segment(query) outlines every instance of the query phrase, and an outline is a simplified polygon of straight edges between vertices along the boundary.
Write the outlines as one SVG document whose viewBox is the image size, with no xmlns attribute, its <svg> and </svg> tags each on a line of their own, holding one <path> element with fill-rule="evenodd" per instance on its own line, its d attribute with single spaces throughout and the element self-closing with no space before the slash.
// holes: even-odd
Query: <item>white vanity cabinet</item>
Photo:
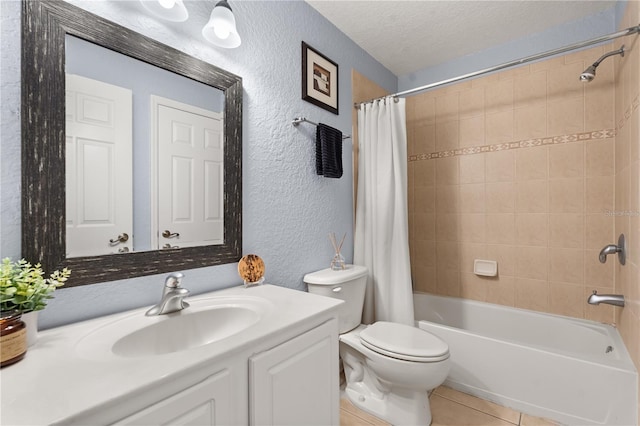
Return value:
<svg viewBox="0 0 640 426">
<path fill-rule="evenodd" d="M 164 425 L 207 426 L 235 424 L 232 406 L 232 376 L 229 369 L 225 369 L 207 378 L 200 383 L 178 393 L 114 424 L 118 426 Z"/>
<path fill-rule="evenodd" d="M 160 317 L 145 317 L 148 307 L 41 332 L 35 345 L 30 348 L 25 359 L 1 370 L 2 388 L 0 414 L 0 424 L 14 425 L 239 425 L 339 425 L 338 312 L 341 301 L 272 285 L 262 285 L 246 289 L 240 286 L 213 292 L 189 299 L 190 307 L 183 312 Z M 126 353 L 116 352 L 117 344 L 140 330 L 155 330 L 161 344 L 180 335 L 193 337 L 180 340 L 187 348 L 168 351 L 160 344 L 157 353 L 153 352 L 153 342 L 143 345 L 143 352 L 136 346 Z M 225 335 L 225 330 L 245 318 L 255 319 L 231 335 Z M 208 336 L 223 336 L 208 342 Z M 192 336 L 205 336 L 200 341 Z M 180 324 L 191 324 L 182 329 Z"/>
<path fill-rule="evenodd" d="M 339 425 L 339 392 L 338 361 L 337 320 L 333 319 L 309 331 L 271 349 L 253 356 L 249 360 L 249 408 L 251 425 Z"/>
</svg>

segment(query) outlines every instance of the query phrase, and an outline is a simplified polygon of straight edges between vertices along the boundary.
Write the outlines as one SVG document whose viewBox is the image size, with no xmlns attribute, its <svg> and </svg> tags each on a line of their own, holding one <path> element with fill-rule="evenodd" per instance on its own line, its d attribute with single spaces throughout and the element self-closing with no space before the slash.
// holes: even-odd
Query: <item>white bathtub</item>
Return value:
<svg viewBox="0 0 640 426">
<path fill-rule="evenodd" d="M 453 388 L 535 416 L 545 417 L 568 425 L 637 425 L 637 372 L 616 329 L 604 324 L 462 299 L 414 293 L 415 318 L 419 327 L 438 336 L 449 344 L 451 355 L 451 370 L 445 384 Z"/>
</svg>

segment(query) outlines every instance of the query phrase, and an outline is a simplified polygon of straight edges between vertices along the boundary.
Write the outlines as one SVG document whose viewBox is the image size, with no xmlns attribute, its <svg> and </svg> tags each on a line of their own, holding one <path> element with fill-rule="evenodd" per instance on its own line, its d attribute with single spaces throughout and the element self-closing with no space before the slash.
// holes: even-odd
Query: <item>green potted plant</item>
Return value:
<svg viewBox="0 0 640 426">
<path fill-rule="evenodd" d="M 63 286 L 72 272 L 66 268 L 61 271 L 55 271 L 46 279 L 40 264 L 33 265 L 23 259 L 13 263 L 9 258 L 4 258 L 0 266 L 0 311 L 4 312 L 19 311 L 23 316 L 23 320 L 27 325 L 27 333 L 29 346 L 34 343 L 37 333 L 37 311 L 44 309 L 49 299 L 53 298 L 52 294 L 56 288 Z"/>
</svg>

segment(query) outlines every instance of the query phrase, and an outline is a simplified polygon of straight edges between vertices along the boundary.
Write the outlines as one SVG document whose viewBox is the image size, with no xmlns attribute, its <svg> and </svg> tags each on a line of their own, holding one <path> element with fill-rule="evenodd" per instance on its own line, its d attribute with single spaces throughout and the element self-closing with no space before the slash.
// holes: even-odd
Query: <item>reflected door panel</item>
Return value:
<svg viewBox="0 0 640 426">
<path fill-rule="evenodd" d="M 132 92 L 127 89 L 68 73 L 66 80 L 66 235 L 67 257 L 108 254 L 129 251 L 132 247 L 132 230 L 133 218 L 132 193 Z"/>
<path fill-rule="evenodd" d="M 221 114 L 160 97 L 153 97 L 152 103 L 154 110 L 153 114 L 156 119 L 154 125 L 157 144 L 158 173 L 157 177 L 158 191 L 158 248 L 168 248 L 220 244 L 224 243 L 223 198 L 223 122 Z"/>
</svg>

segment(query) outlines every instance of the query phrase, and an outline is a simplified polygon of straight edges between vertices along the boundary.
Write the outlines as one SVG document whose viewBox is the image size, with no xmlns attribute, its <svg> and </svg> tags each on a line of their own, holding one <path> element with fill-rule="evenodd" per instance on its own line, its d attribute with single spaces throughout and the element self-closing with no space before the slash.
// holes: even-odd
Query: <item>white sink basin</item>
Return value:
<svg viewBox="0 0 640 426">
<path fill-rule="evenodd" d="M 191 306 L 182 311 L 170 314 L 148 317 L 144 315 L 146 309 L 121 317 L 91 332 L 79 341 L 76 348 L 80 355 L 92 358 L 102 358 L 114 355 L 129 358 L 157 356 L 195 348 L 219 341 L 248 329 L 273 309 L 272 303 L 265 299 L 248 296 L 246 297 L 213 297 L 189 300 Z"/>
</svg>

